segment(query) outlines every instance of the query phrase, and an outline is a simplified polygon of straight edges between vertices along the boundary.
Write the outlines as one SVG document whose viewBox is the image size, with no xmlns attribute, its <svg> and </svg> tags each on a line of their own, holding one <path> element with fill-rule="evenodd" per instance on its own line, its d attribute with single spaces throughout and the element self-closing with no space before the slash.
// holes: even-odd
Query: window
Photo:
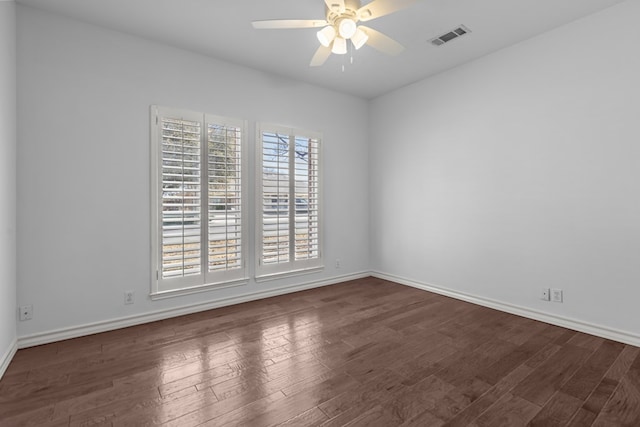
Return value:
<svg viewBox="0 0 640 427">
<path fill-rule="evenodd" d="M 315 271 L 322 267 L 320 198 L 320 135 L 312 132 L 289 129 L 263 124 L 259 127 L 258 148 L 258 203 L 257 224 L 258 278 L 265 278 L 293 273 Z"/>
<path fill-rule="evenodd" d="M 152 201 L 152 297 L 176 293 L 183 293 L 246 280 L 246 194 L 243 174 L 245 170 L 243 148 L 246 125 L 243 121 L 159 107 L 151 107 Z"/>
</svg>

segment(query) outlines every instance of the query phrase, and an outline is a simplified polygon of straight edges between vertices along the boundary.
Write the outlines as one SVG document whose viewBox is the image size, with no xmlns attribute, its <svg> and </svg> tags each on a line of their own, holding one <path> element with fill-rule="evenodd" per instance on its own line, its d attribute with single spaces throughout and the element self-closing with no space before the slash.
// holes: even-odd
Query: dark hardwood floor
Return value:
<svg viewBox="0 0 640 427">
<path fill-rule="evenodd" d="M 374 278 L 369 278 L 18 351 L 0 383 L 0 426 L 40 425 L 47 426 L 129 425 L 210 426 L 445 426 L 640 426 L 640 348 L 627 345 L 500 312 Z"/>
</svg>

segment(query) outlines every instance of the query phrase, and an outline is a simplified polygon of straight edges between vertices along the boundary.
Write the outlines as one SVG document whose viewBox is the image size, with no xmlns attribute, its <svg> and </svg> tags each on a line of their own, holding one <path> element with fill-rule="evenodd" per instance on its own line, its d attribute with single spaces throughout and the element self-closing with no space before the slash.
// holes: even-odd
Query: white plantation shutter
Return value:
<svg viewBox="0 0 640 427">
<path fill-rule="evenodd" d="M 201 275 L 201 234 L 200 230 L 202 222 L 201 207 L 202 192 L 201 178 L 202 126 L 200 122 L 183 118 L 162 117 L 159 123 L 161 135 L 161 186 L 162 196 L 160 208 L 162 236 L 161 271 L 163 279 Z"/>
<path fill-rule="evenodd" d="M 242 169 L 242 128 L 237 126 L 221 125 L 213 119 L 207 120 L 208 138 L 208 180 L 209 186 L 208 221 L 208 272 L 218 272 L 241 269 L 243 263 L 243 250 L 244 245 L 242 221 L 244 214 L 242 183 L 241 179 Z"/>
<path fill-rule="evenodd" d="M 320 184 L 320 135 L 314 132 L 289 129 L 270 125 L 261 125 L 259 132 L 259 152 L 258 176 L 259 180 L 257 221 L 258 225 L 258 274 L 259 278 L 318 269 L 322 267 L 321 251 Z"/>
<path fill-rule="evenodd" d="M 294 178 L 295 200 L 295 252 L 295 260 L 317 259 L 320 255 L 319 250 L 319 168 L 319 139 L 296 135 L 295 142 Z"/>
<path fill-rule="evenodd" d="M 245 125 L 242 121 L 152 106 L 152 244 L 153 250 L 152 269 L 153 285 L 152 296 L 246 280 L 245 258 L 246 254 L 245 223 L 246 193 L 242 176 L 244 172 L 243 143 Z"/>
</svg>

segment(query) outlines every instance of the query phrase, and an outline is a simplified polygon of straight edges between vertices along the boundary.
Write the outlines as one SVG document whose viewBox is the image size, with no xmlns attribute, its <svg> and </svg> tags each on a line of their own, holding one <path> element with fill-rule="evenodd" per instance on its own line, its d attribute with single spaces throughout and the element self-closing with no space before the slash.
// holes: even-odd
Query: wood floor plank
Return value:
<svg viewBox="0 0 640 427">
<path fill-rule="evenodd" d="M 621 380 L 617 388 L 596 419 L 593 425 L 598 426 L 616 425 L 623 426 L 640 426 L 640 355 L 638 355 L 629 368 L 628 372 Z"/>
<path fill-rule="evenodd" d="M 537 368 L 513 390 L 514 394 L 540 406 L 545 405 L 549 398 L 559 390 L 565 382 L 577 371 L 589 354 L 582 348 L 567 344 Z"/>
<path fill-rule="evenodd" d="M 425 411 L 420 414 L 408 420 L 401 424 L 402 427 L 421 427 L 425 426 L 434 427 L 439 427 L 444 425 L 444 421 L 438 418 L 429 411 Z M 388 423 L 386 426 L 393 425 L 395 424 Z"/>
<path fill-rule="evenodd" d="M 107 389 L 113 386 L 112 380 L 105 378 L 95 378 L 94 380 L 83 383 L 76 384 L 72 387 L 68 387 L 66 382 L 55 384 L 45 383 L 28 382 L 18 389 L 9 390 L 5 390 L 0 398 L 0 413 L 7 417 L 44 406 L 48 406 L 59 401 L 82 396 L 95 391 Z"/>
<path fill-rule="evenodd" d="M 551 339 L 541 334 L 550 326 L 541 322 L 525 318 L 518 318 L 512 319 L 510 318 L 507 326 L 496 334 L 496 338 L 507 341 L 520 346 L 530 341 L 535 337 Z"/>
<path fill-rule="evenodd" d="M 364 412 L 358 417 L 344 425 L 350 427 L 382 427 L 398 425 L 398 421 L 394 414 L 390 413 L 389 409 L 381 405 L 377 405 L 372 408 Z"/>
<path fill-rule="evenodd" d="M 428 426 L 589 426 L 640 426 L 640 348 L 501 312 L 375 278 L 367 278 L 64 341 L 18 351 L 0 382 L 0 426 L 129 426 L 162 425 L 178 427 L 200 426 Z"/>
<path fill-rule="evenodd" d="M 429 411 L 442 420 L 450 420 L 486 393 L 492 386 L 477 378 L 472 378 L 461 384 L 457 384 L 455 388 L 444 395 L 435 408 Z"/>
<path fill-rule="evenodd" d="M 613 425 L 620 426 L 640 426 L 640 416 L 638 409 L 640 406 L 640 390 L 637 385 L 625 378 L 623 378 L 613 395 L 599 414 L 593 426 L 609 426 Z"/>
<path fill-rule="evenodd" d="M 436 373 L 447 365 L 442 361 L 456 355 L 460 350 L 449 343 L 447 338 L 441 338 L 437 333 L 432 336 L 433 341 L 423 353 L 422 350 L 416 354 L 411 355 L 411 357 L 398 361 L 393 361 L 388 367 L 406 378 L 403 384 L 409 386 L 413 385 Z"/>
<path fill-rule="evenodd" d="M 382 404 L 388 401 L 403 388 L 402 382 L 405 378 L 392 371 L 384 370 L 361 384 L 333 397 L 318 406 L 330 419 L 334 419 L 342 415 L 341 421 L 346 423 L 349 416 L 343 414 L 351 412 L 351 414 L 363 413 L 371 409 L 378 404 Z"/>
<path fill-rule="evenodd" d="M 95 423 L 107 422 L 112 422 L 118 416 L 142 407 L 148 406 L 158 408 L 162 405 L 162 401 L 157 389 L 145 389 L 126 396 L 109 399 L 103 402 L 99 402 L 94 406 L 87 407 L 83 405 L 79 407 L 77 412 L 73 412 L 69 413 L 71 426 L 87 425 Z"/>
<path fill-rule="evenodd" d="M 552 342 L 539 349 L 539 351 L 531 358 L 524 363 L 531 368 L 536 368 L 540 365 L 546 361 L 561 349 L 562 347 L 554 342 Z"/>
<path fill-rule="evenodd" d="M 319 408 L 315 407 L 307 411 L 297 415 L 294 417 L 284 422 L 277 424 L 278 427 L 313 427 L 321 425 L 329 419 L 327 417 Z"/>
<path fill-rule="evenodd" d="M 597 415 L 583 408 L 580 408 L 576 413 L 571 421 L 567 425 L 567 427 L 587 427 L 592 425 Z"/>
<path fill-rule="evenodd" d="M 12 416 L 4 413 L 0 418 L 0 426 L 21 426 L 25 427 L 29 426 L 62 425 L 67 426 L 69 422 L 69 417 L 52 421 L 53 417 L 54 405 L 52 404 L 47 406 L 43 406 L 33 410 L 30 410 L 19 413 Z"/>
<path fill-rule="evenodd" d="M 236 395 L 245 394 L 248 390 L 259 391 L 261 396 L 268 395 L 311 377 L 315 377 L 330 372 L 330 369 L 318 362 L 306 361 L 297 365 L 281 363 L 286 365 L 280 370 L 264 372 L 261 376 L 254 373 L 237 376 L 229 380 L 212 386 L 211 388 L 220 401 Z"/>
<path fill-rule="evenodd" d="M 569 344 L 584 348 L 588 350 L 594 351 L 601 347 L 602 343 L 605 341 L 604 338 L 597 337 L 580 332 L 576 332 L 566 343 Z"/>
<path fill-rule="evenodd" d="M 497 339 L 493 340 L 489 340 L 478 346 L 474 346 L 458 352 L 454 357 L 447 359 L 437 364 L 443 367 L 435 374 L 440 378 L 454 385 L 461 384 L 491 369 L 498 360 L 514 350 L 515 345 L 511 343 Z"/>
<path fill-rule="evenodd" d="M 344 426 L 361 418 L 364 414 L 381 404 L 376 401 L 369 401 L 362 404 L 357 404 L 348 408 L 326 421 L 321 424 L 322 427 L 339 427 Z M 394 424 L 389 425 L 396 425 L 400 423 L 398 421 Z"/>
<path fill-rule="evenodd" d="M 629 346 L 625 346 L 621 353 L 616 360 L 611 366 L 608 370 L 605 376 L 617 382 L 621 380 L 628 372 L 633 362 L 640 354 L 640 348 L 636 347 Z"/>
<path fill-rule="evenodd" d="M 158 425 L 168 422 L 195 411 L 204 406 L 210 405 L 217 402 L 216 396 L 209 390 L 197 391 L 194 393 L 185 393 L 183 392 L 178 395 L 170 395 L 153 401 L 153 404 L 149 404 L 141 407 L 136 407 L 124 413 L 119 413 L 113 424 L 124 426 Z M 159 408 L 154 406 L 157 401 Z"/>
<path fill-rule="evenodd" d="M 533 369 L 523 364 L 504 377 L 496 384 L 489 389 L 482 395 L 452 417 L 444 424 L 449 427 L 461 427 L 469 425 L 503 396 L 512 390 L 514 386 L 528 376 Z"/>
<path fill-rule="evenodd" d="M 426 411 L 428 411 L 435 416 L 434 412 L 441 405 L 447 394 L 455 389 L 454 386 L 434 376 L 431 376 L 416 384 L 401 391 L 399 395 L 391 400 L 388 404 L 394 417 L 404 423 L 416 417 Z"/>
<path fill-rule="evenodd" d="M 600 382 L 608 369 L 617 358 L 625 346 L 623 344 L 602 340 L 601 344 L 589 358 L 563 386 L 561 390 L 565 393 L 583 401 L 589 396 Z"/>
<path fill-rule="evenodd" d="M 165 423 L 165 427 L 188 427 L 204 425 L 211 426 L 230 426 L 235 425 L 240 426 L 256 417 L 258 417 L 271 407 L 279 405 L 278 402 L 286 397 L 281 391 L 279 391 L 270 395 L 255 399 L 251 396 L 244 395 L 213 403 L 209 405 L 204 405 L 197 410 Z"/>
<path fill-rule="evenodd" d="M 278 401 L 278 405 L 271 405 L 260 411 L 246 411 L 244 406 L 239 412 L 227 414 L 219 419 L 214 419 L 202 424 L 205 426 L 245 426 L 250 425 L 253 427 L 276 425 L 284 422 L 294 417 L 298 414 L 305 412 L 317 406 L 330 398 L 335 393 L 339 393 L 356 384 L 354 380 L 347 376 L 335 376 L 324 381 L 313 388 L 285 397 Z"/>
<path fill-rule="evenodd" d="M 507 393 L 497 401 L 472 424 L 481 427 L 507 426 L 512 427 L 527 426 L 539 411 L 540 407 L 526 400 L 514 395 Z"/>
<path fill-rule="evenodd" d="M 583 402 L 579 399 L 560 391 L 555 393 L 542 409 L 531 421 L 530 425 L 533 427 L 556 427 L 565 426 L 574 416 L 581 406 Z"/>
<path fill-rule="evenodd" d="M 486 382 L 490 384 L 495 384 L 502 378 L 514 370 L 519 366 L 528 361 L 539 352 L 541 347 L 544 347 L 548 342 L 548 338 L 541 336 L 533 336 L 518 345 L 498 358 L 494 363 L 481 370 L 478 376 Z"/>
<path fill-rule="evenodd" d="M 603 378 L 602 380 L 583 405 L 584 409 L 590 412 L 595 416 L 600 413 L 603 407 L 613 394 L 619 383 L 609 378 Z"/>
<path fill-rule="evenodd" d="M 157 388 L 152 384 L 145 385 L 138 382 L 120 384 L 104 389 L 98 390 L 75 397 L 66 399 L 60 399 L 56 404 L 51 419 L 68 419 L 73 414 L 85 412 L 91 412 L 97 408 L 127 399 L 131 399 L 133 401 L 145 398 L 148 396 L 158 397 Z"/>
</svg>

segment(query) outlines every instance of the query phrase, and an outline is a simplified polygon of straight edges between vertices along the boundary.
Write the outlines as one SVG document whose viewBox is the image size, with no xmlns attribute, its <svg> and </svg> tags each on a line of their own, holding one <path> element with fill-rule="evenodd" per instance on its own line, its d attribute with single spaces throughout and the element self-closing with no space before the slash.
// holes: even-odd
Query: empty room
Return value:
<svg viewBox="0 0 640 427">
<path fill-rule="evenodd" d="M 0 0 L 0 426 L 479 426 L 640 426 L 640 26 L 640 0 Z"/>
</svg>

